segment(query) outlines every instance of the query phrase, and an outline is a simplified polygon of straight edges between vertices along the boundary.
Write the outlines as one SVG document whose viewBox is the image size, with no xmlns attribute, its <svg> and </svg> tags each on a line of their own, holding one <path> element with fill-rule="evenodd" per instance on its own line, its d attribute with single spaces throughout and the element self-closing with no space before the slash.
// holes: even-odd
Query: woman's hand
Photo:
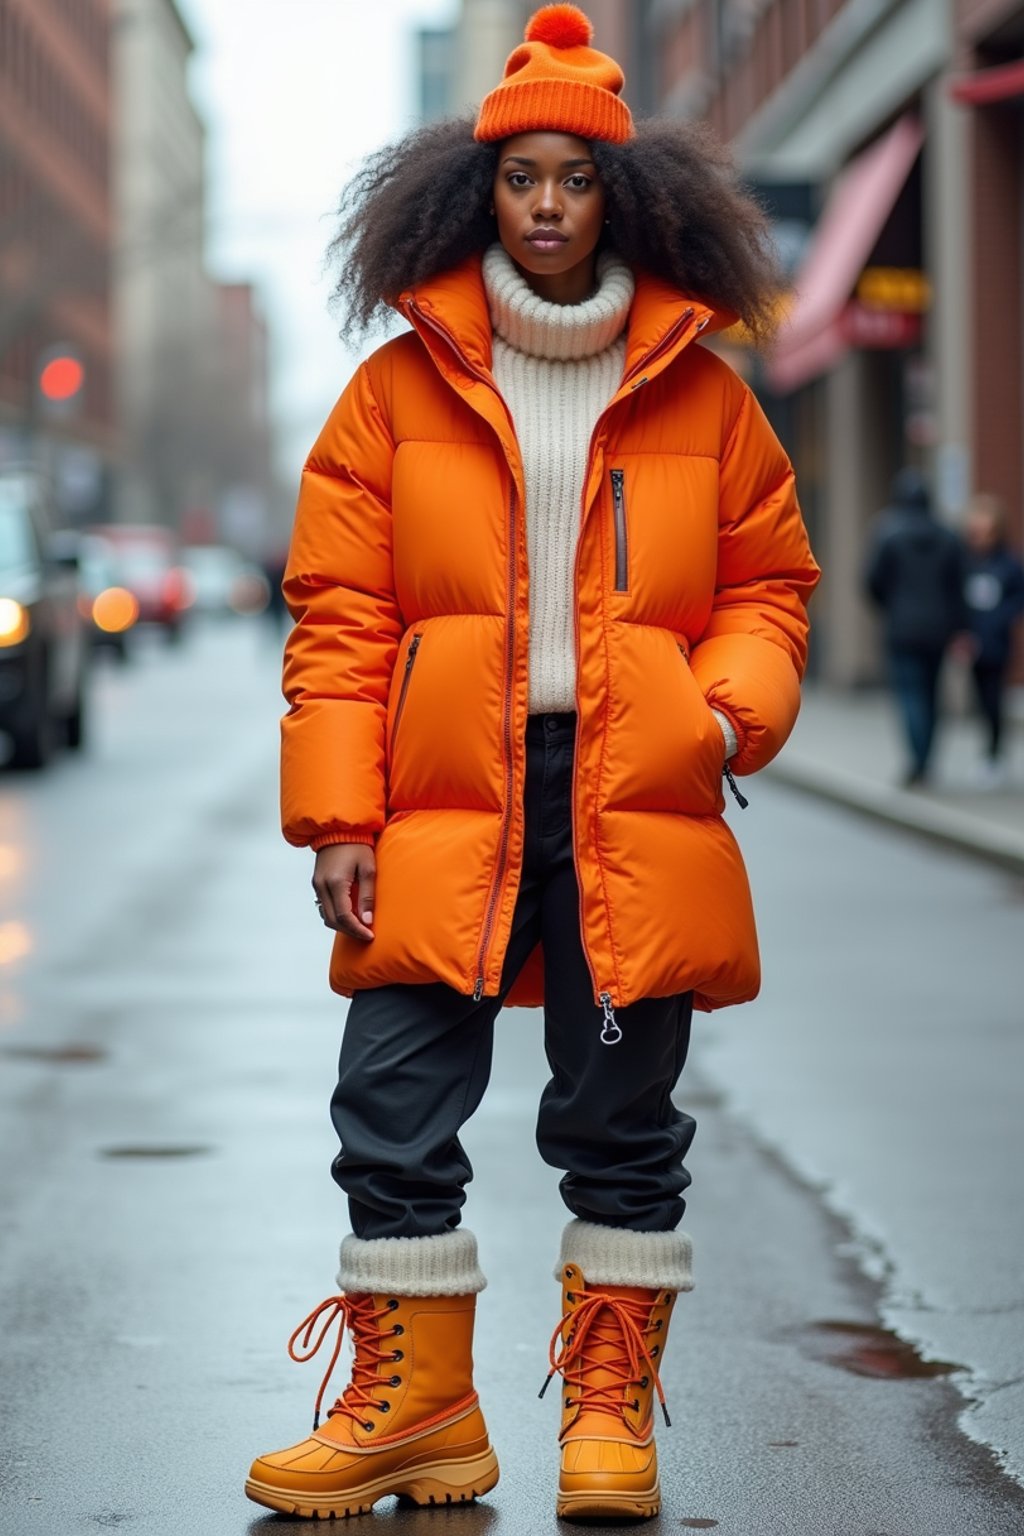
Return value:
<svg viewBox="0 0 1024 1536">
<path fill-rule="evenodd" d="M 341 843 L 326 846 L 317 852 L 312 882 L 321 916 L 325 926 L 367 942 L 373 939 L 372 924 L 376 868 L 374 847 L 364 843 Z M 358 885 L 358 903 L 353 900 L 353 890 Z"/>
</svg>

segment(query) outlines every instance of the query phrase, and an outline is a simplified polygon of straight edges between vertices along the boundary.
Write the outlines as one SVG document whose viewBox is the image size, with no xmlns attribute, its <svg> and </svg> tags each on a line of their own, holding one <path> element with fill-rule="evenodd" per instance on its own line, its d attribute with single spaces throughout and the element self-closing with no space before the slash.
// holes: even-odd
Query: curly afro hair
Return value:
<svg viewBox="0 0 1024 1536">
<path fill-rule="evenodd" d="M 607 225 L 602 239 L 629 263 L 742 320 L 759 342 L 770 335 L 780 280 L 767 218 L 737 183 L 729 153 L 706 126 L 674 120 L 654 119 L 639 123 L 635 137 L 621 144 L 593 142 L 591 151 L 606 198 Z M 339 272 L 332 297 L 342 318 L 342 335 L 355 338 L 390 318 L 390 307 L 403 290 L 449 269 L 495 241 L 496 230 L 489 208 L 501 144 L 474 141 L 472 116 L 427 125 L 371 155 L 342 193 L 339 230 L 327 253 Z"/>
</svg>

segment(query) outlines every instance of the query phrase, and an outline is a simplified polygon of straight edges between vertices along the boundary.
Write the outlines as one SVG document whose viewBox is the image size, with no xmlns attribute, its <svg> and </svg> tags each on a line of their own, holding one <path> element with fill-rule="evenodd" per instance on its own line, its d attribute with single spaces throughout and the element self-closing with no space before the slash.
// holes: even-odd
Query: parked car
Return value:
<svg viewBox="0 0 1024 1536">
<path fill-rule="evenodd" d="M 128 637 L 138 621 L 140 609 L 138 599 L 126 586 L 120 572 L 116 550 L 110 541 L 94 534 L 87 534 L 78 538 L 79 587 L 79 607 L 94 647 L 110 651 L 122 662 L 128 657 Z"/>
<path fill-rule="evenodd" d="M 197 612 L 214 615 L 262 613 L 269 599 L 268 582 L 263 572 L 232 548 L 220 545 L 195 545 L 183 548 L 182 560 L 192 582 L 192 605 Z"/>
<path fill-rule="evenodd" d="M 138 604 L 138 622 L 160 625 L 169 640 L 179 639 L 185 614 L 190 604 L 191 590 L 190 578 L 181 563 L 177 541 L 172 531 L 162 525 L 120 524 L 111 523 L 94 526 L 89 533 L 106 541 L 113 550 L 121 583 L 135 598 Z"/>
<path fill-rule="evenodd" d="M 89 647 L 78 604 L 77 553 L 60 550 L 53 542 L 42 477 L 32 468 L 0 468 L 0 727 L 12 740 L 11 764 L 18 767 L 40 768 L 48 761 L 61 736 L 71 748 L 80 748 L 84 739 Z"/>
</svg>

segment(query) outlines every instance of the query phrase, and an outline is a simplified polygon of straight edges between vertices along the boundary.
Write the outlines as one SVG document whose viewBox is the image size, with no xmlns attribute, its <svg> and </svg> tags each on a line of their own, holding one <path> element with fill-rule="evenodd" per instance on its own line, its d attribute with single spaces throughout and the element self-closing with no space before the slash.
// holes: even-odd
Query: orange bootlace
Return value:
<svg viewBox="0 0 1024 1536">
<path fill-rule="evenodd" d="M 653 1379 L 666 1425 L 671 1424 L 659 1375 L 644 1335 L 650 1328 L 650 1303 L 595 1292 L 586 1295 L 579 1307 L 556 1326 L 549 1345 L 550 1372 L 539 1394 L 542 1398 L 555 1374 L 560 1373 L 569 1385 L 569 1373 L 574 1367 L 580 1390 L 579 1398 L 566 1398 L 566 1407 L 578 1402 L 588 1410 L 610 1414 L 618 1419 L 622 1413 L 624 1388 L 634 1384 L 646 1387 L 649 1379 Z M 613 1379 L 602 1385 L 590 1383 L 586 1377 L 592 1369 L 612 1374 Z M 595 1352 L 600 1345 L 622 1351 L 619 1358 L 603 1358 Z M 561 1352 L 556 1355 L 556 1345 L 562 1340 Z M 648 1368 L 649 1377 L 642 1372 L 644 1364 Z M 639 1398 L 631 1406 L 639 1408 Z"/>
<path fill-rule="evenodd" d="M 339 1325 L 330 1361 L 320 1385 L 315 1404 L 313 1431 L 319 1427 L 323 1396 L 340 1354 L 346 1324 L 352 1334 L 354 1354 L 351 1382 L 329 1410 L 327 1416 L 343 1413 L 370 1430 L 373 1426 L 364 1415 L 369 1407 L 385 1413 L 391 1404 L 379 1402 L 372 1393 L 399 1384 L 398 1378 L 383 1378 L 377 1375 L 378 1364 L 401 1359 L 399 1352 L 380 1349 L 381 1341 L 403 1331 L 397 1326 L 385 1332 L 378 1332 L 375 1323 L 397 1307 L 397 1302 L 391 1299 L 383 1307 L 375 1308 L 372 1295 L 332 1296 L 320 1303 L 294 1331 L 288 1342 L 288 1354 L 299 1364 L 310 1360 L 319 1350 L 332 1326 Z M 310 1343 L 317 1321 L 326 1313 L 326 1318 L 314 1342 Z M 301 1334 L 301 1349 L 296 1343 Z"/>
</svg>

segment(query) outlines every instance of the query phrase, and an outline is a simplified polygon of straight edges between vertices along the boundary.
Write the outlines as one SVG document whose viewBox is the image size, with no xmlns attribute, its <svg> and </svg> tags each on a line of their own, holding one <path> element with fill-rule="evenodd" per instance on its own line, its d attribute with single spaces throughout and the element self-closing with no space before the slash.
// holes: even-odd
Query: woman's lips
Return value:
<svg viewBox="0 0 1024 1536">
<path fill-rule="evenodd" d="M 548 253 L 559 251 L 567 242 L 567 237 L 554 230 L 539 230 L 526 237 L 528 242 L 537 252 Z"/>
</svg>

